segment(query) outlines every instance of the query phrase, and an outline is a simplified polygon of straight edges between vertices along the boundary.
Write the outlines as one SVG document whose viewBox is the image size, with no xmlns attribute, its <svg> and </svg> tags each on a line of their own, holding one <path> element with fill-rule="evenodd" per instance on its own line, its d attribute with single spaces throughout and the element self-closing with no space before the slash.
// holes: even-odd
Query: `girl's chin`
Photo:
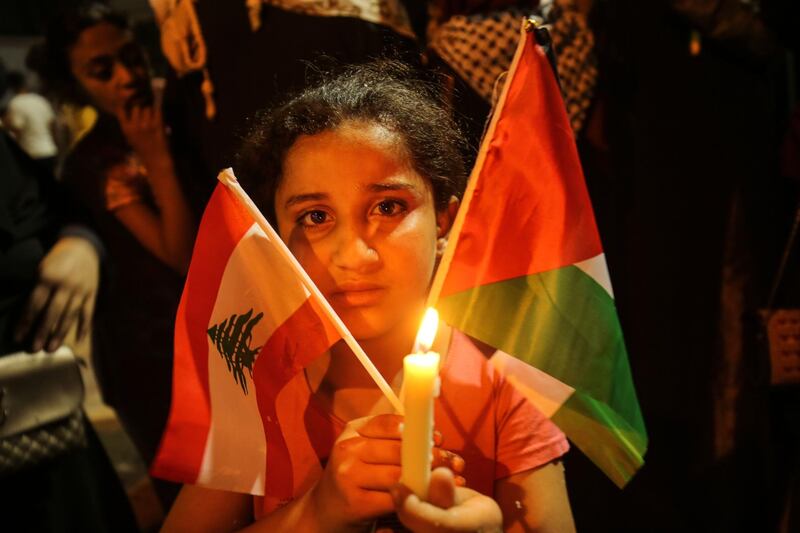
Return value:
<svg viewBox="0 0 800 533">
<path fill-rule="evenodd" d="M 371 306 L 367 307 L 352 307 L 333 305 L 334 309 L 355 339 L 359 341 L 369 341 L 384 337 L 390 336 L 398 342 L 406 342 L 402 339 L 409 338 L 408 350 L 412 347 L 423 313 L 423 303 L 418 306 L 412 307 Z"/>
<path fill-rule="evenodd" d="M 360 309 L 346 309 L 336 311 L 355 339 L 359 341 L 368 341 L 384 335 L 392 329 L 385 319 L 372 310 Z"/>
</svg>

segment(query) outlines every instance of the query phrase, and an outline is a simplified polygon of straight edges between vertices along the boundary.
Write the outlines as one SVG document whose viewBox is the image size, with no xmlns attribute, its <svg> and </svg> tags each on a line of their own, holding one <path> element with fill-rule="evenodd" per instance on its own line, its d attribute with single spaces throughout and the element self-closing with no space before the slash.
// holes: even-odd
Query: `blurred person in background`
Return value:
<svg viewBox="0 0 800 533">
<path fill-rule="evenodd" d="M 54 140 L 55 135 L 56 117 L 52 107 L 46 98 L 34 92 L 30 91 L 24 73 L 17 71 L 12 71 L 7 74 L 7 85 L 12 94 L 3 117 L 3 125 L 8 129 L 24 151 L 32 158 L 43 164 L 52 172 L 55 168 L 58 151 L 57 146 Z"/>
<path fill-rule="evenodd" d="M 145 461 L 149 464 L 155 454 L 169 410 L 171 388 L 173 323 L 183 280 L 190 258 L 195 226 L 185 194 L 186 184 L 179 181 L 180 162 L 174 156 L 168 129 L 162 117 L 160 90 L 154 90 L 145 53 L 130 31 L 125 17 L 101 4 L 90 4 L 62 12 L 48 27 L 40 76 L 51 95 L 59 101 L 95 107 L 98 117 L 89 131 L 76 143 L 65 157 L 62 175 L 64 183 L 74 191 L 92 215 L 93 224 L 108 250 L 108 274 L 99 294 L 95 331 L 95 368 L 104 399 L 115 411 Z M 163 505 L 168 508 L 178 489 L 170 484 L 154 482 Z"/>
<path fill-rule="evenodd" d="M 769 360 L 757 345 L 753 318 L 764 304 L 789 230 L 797 192 L 777 169 L 778 150 L 790 109 L 791 59 L 785 51 L 796 38 L 797 2 L 789 0 L 595 0 L 589 16 L 598 60 L 598 83 L 579 148 L 604 247 L 638 394 L 651 441 L 645 465 L 623 492 L 605 484 L 578 453 L 565 459 L 577 527 L 584 531 L 796 531 L 797 511 L 789 512 L 783 479 L 796 473 L 798 443 L 781 413 L 787 405 L 769 382 Z"/>
<path fill-rule="evenodd" d="M 234 153 L 248 127 L 248 122 L 258 111 L 278 105 L 291 93 L 306 87 L 310 71 L 366 61 L 380 57 L 398 58 L 413 64 L 420 64 L 420 51 L 405 2 L 401 0 L 257 0 L 225 2 L 196 2 L 192 0 L 151 0 L 151 4 L 160 28 L 162 49 L 172 68 L 165 100 L 179 117 L 174 124 L 174 135 L 196 149 L 192 151 L 215 176 L 220 169 L 231 165 Z"/>
<path fill-rule="evenodd" d="M 54 351 L 60 347 L 69 333 L 74 329 L 78 340 L 89 330 L 98 282 L 103 247 L 96 236 L 86 225 L 83 211 L 53 177 L 52 173 L 29 157 L 5 132 L 0 131 L 0 357 L 22 351 Z M 135 520 L 124 491 L 102 446 L 85 416 L 83 421 L 87 444 L 12 473 L 0 475 L 0 518 L 3 528 L 13 528 L 17 531 L 55 532 L 71 531 L 92 532 L 120 532 L 135 531 Z M 0 62 L 0 94 L 5 93 L 4 68 Z M 42 389 L 37 394 L 61 394 L 61 392 Z"/>
</svg>

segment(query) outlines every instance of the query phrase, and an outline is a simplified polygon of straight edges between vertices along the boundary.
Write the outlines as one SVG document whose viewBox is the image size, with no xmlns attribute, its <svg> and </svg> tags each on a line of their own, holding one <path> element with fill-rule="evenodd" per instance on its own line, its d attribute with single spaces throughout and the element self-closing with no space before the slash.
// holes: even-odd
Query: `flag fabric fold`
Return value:
<svg viewBox="0 0 800 533">
<path fill-rule="evenodd" d="M 156 477 L 218 489 L 261 495 L 278 502 L 290 499 L 293 494 L 292 460 L 276 412 L 277 395 L 308 363 L 325 352 L 340 336 L 287 260 L 285 245 L 268 236 L 232 192 L 223 184 L 218 184 L 201 221 L 190 267 L 176 318 L 172 407 L 166 429 L 150 472 Z"/>
<path fill-rule="evenodd" d="M 442 263 L 434 281 L 431 300 L 447 323 L 526 364 L 518 364 L 504 356 L 493 360 L 524 393 L 563 430 L 572 441 L 621 488 L 642 464 L 648 441 L 636 395 L 601 244 L 572 133 L 555 75 L 533 35 L 523 29 L 520 44 L 481 148 Z"/>
</svg>

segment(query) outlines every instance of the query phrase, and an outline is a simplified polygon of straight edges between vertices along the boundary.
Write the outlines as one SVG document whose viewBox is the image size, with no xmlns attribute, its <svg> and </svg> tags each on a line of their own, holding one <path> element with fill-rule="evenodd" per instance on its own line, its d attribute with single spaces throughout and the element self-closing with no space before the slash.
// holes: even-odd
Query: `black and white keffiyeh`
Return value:
<svg viewBox="0 0 800 533">
<path fill-rule="evenodd" d="M 574 0 L 544 0 L 535 10 L 513 7 L 493 12 L 453 16 L 435 29 L 429 41 L 429 46 L 486 101 L 492 102 L 494 93 L 499 93 L 498 81 L 509 68 L 517 45 L 521 18 L 531 15 L 541 17 L 548 26 L 556 54 L 562 92 L 573 129 L 576 134 L 582 129 L 593 94 L 597 77 L 597 61 L 594 52 L 594 37 L 584 15 L 577 9 Z"/>
</svg>

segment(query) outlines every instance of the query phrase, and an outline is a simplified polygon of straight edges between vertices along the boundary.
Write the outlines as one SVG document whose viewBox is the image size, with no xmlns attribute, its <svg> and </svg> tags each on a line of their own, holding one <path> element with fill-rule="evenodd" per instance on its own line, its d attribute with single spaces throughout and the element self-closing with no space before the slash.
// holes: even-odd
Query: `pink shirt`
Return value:
<svg viewBox="0 0 800 533">
<path fill-rule="evenodd" d="M 454 330 L 449 354 L 441 371 L 441 392 L 435 403 L 435 426 L 443 435 L 442 447 L 458 454 L 465 459 L 464 475 L 468 487 L 490 496 L 494 495 L 494 481 L 541 466 L 563 455 L 569 448 L 565 435 L 546 417 L 517 391 L 488 360 L 471 339 Z M 316 481 L 335 441 L 344 428 L 344 422 L 321 409 L 308 395 L 308 388 L 304 378 L 287 386 L 295 392 L 288 394 L 281 393 L 278 402 L 279 415 L 293 463 L 295 497 L 301 495 Z M 255 506 L 257 518 L 275 509 L 280 504 L 256 497 Z M 293 416 L 284 418 L 279 412 L 284 408 L 293 410 Z M 303 418 L 299 424 L 284 426 L 291 419 Z M 309 465 L 309 456 L 313 454 L 315 464 Z M 305 387 L 305 399 L 300 397 Z"/>
</svg>

